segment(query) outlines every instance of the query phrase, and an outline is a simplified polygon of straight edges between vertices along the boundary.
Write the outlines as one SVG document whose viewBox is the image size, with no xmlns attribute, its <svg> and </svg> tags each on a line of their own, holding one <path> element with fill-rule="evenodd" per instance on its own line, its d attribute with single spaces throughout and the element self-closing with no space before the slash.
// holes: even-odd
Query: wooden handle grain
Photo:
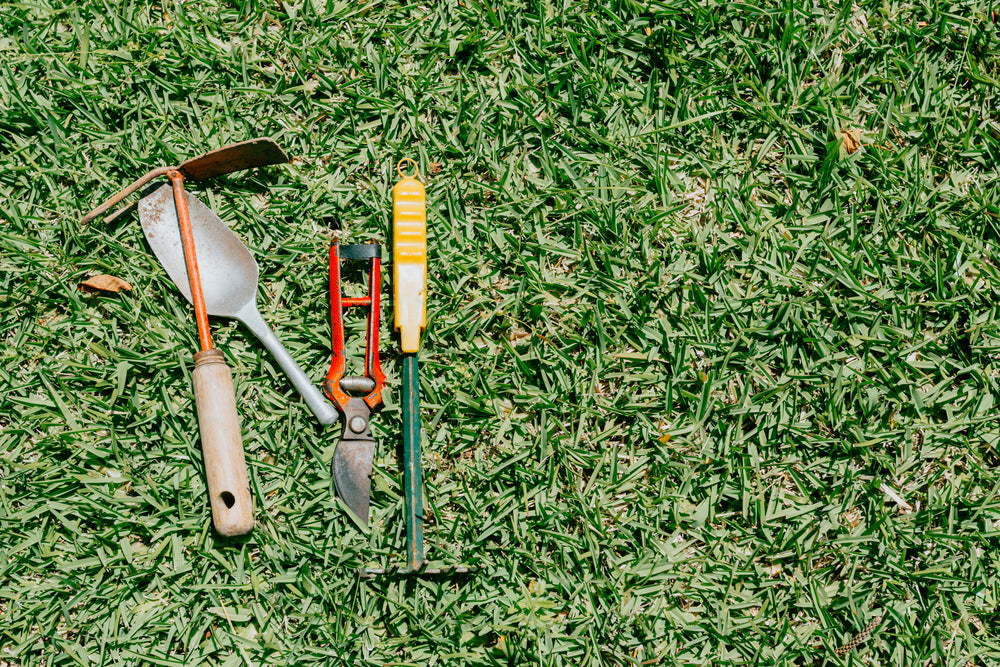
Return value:
<svg viewBox="0 0 1000 667">
<path fill-rule="evenodd" d="M 247 533 L 253 528 L 254 523 L 248 476 L 231 373 L 220 350 L 212 349 L 195 354 L 195 367 L 193 373 L 194 390 L 214 526 L 222 536 L 235 536 Z"/>
</svg>

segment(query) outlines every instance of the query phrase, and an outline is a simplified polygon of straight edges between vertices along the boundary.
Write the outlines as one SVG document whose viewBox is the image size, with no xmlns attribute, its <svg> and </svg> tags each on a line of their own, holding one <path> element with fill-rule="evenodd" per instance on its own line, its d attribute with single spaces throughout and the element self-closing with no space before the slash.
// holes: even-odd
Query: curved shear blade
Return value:
<svg viewBox="0 0 1000 667">
<path fill-rule="evenodd" d="M 333 474 L 337 493 L 364 525 L 368 524 L 371 478 L 375 448 L 375 440 L 341 440 L 336 447 L 333 460 Z"/>
</svg>

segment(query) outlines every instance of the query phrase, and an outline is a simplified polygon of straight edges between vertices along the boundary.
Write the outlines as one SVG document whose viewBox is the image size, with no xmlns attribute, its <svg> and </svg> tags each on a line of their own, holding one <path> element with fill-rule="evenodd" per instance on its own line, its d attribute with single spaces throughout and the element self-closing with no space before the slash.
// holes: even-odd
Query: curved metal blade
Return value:
<svg viewBox="0 0 1000 667">
<path fill-rule="evenodd" d="M 195 180 L 205 179 L 246 169 L 274 164 L 288 163 L 287 155 L 273 140 L 266 138 L 258 138 L 232 144 L 199 155 L 184 162 L 178 168 L 188 179 Z M 168 166 L 152 170 L 116 194 L 82 218 L 81 224 L 88 222 L 118 203 L 153 179 L 164 175 L 173 168 Z M 126 207 L 117 211 L 105 219 L 105 223 L 110 223 L 132 207 Z"/>
<path fill-rule="evenodd" d="M 198 262 L 207 313 L 214 316 L 238 317 L 247 305 L 255 303 L 258 281 L 258 265 L 244 244 L 216 214 L 190 192 L 185 192 Z M 192 298 L 171 184 L 166 184 L 140 201 L 138 208 L 143 231 L 151 248 L 171 279 L 190 303 Z"/>
<path fill-rule="evenodd" d="M 232 144 L 208 152 L 185 161 L 179 166 L 179 170 L 189 179 L 198 180 L 210 178 L 246 169 L 274 164 L 288 163 L 288 157 L 274 141 L 268 138 L 257 138 L 250 140 Z"/>
<path fill-rule="evenodd" d="M 375 440 L 341 440 L 335 451 L 333 461 L 333 475 L 338 496 L 345 501 L 352 511 L 364 525 L 368 525 L 371 478 L 375 448 Z"/>
<path fill-rule="evenodd" d="M 246 246 L 215 213 L 190 192 L 185 192 L 198 260 L 205 305 L 209 315 L 234 317 L 243 321 L 250 330 L 270 351 L 320 423 L 329 424 L 337 421 L 339 414 L 322 396 L 262 318 L 255 304 L 258 281 L 258 266 Z M 151 248 L 173 282 L 188 301 L 192 299 L 171 184 L 167 184 L 140 200 L 138 208 L 143 231 Z"/>
</svg>

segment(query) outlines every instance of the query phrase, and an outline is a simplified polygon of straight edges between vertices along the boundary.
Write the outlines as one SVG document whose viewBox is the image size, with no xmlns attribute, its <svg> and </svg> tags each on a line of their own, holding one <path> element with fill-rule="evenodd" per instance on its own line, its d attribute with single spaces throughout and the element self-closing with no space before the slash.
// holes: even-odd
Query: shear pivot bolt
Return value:
<svg viewBox="0 0 1000 667">
<path fill-rule="evenodd" d="M 355 416 L 350 420 L 349 425 L 350 429 L 355 433 L 360 434 L 365 430 L 366 425 L 366 421 L 363 417 L 359 416 Z"/>
</svg>

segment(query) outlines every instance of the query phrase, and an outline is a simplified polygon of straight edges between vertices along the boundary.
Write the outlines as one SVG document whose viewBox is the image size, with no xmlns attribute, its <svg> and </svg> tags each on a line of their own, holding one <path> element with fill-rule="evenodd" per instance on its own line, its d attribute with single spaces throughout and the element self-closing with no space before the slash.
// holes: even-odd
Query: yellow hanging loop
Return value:
<svg viewBox="0 0 1000 667">
<path fill-rule="evenodd" d="M 393 189 L 393 272 L 395 327 L 400 333 L 402 352 L 418 352 L 421 331 L 426 327 L 426 275 L 427 253 L 426 194 L 424 186 L 417 178 L 419 174 L 418 163 L 406 157 L 397 164 L 397 172 L 400 178 Z M 404 165 L 412 165 L 413 175 L 407 175 L 403 170 Z"/>
<path fill-rule="evenodd" d="M 414 160 L 410 158 L 404 158 L 397 163 L 396 169 L 400 179 L 404 179 L 408 178 L 419 179 L 420 176 L 418 163 Z M 403 170 L 404 165 L 408 165 L 412 166 L 413 172 L 413 176 L 408 176 Z"/>
</svg>

